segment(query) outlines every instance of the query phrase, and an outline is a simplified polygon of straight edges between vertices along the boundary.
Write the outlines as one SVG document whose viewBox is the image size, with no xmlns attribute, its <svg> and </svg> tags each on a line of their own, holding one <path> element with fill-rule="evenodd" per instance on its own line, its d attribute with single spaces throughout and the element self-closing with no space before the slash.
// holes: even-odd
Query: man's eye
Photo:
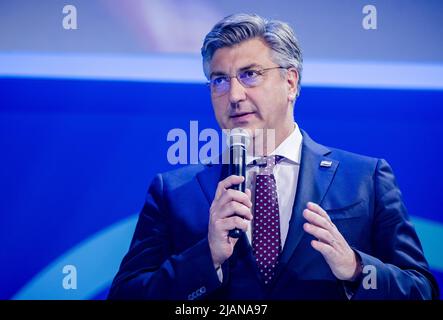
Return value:
<svg viewBox="0 0 443 320">
<path fill-rule="evenodd" d="M 219 77 L 217 77 L 212 80 L 213 85 L 217 85 L 216 86 L 223 84 L 227 81 L 227 78 L 223 76 Z"/>
<path fill-rule="evenodd" d="M 257 78 L 255 77 L 259 76 L 259 72 L 256 70 L 247 70 L 243 72 L 242 71 L 241 78 L 246 79 Z"/>
</svg>

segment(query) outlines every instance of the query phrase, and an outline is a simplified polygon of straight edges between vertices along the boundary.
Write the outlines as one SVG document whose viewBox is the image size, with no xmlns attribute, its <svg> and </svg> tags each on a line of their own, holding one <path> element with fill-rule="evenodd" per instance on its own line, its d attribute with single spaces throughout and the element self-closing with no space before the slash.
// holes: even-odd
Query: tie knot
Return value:
<svg viewBox="0 0 443 320">
<path fill-rule="evenodd" d="M 273 156 L 268 156 L 262 157 L 254 161 L 254 164 L 259 166 L 259 174 L 264 175 L 271 175 L 276 164 L 283 158 L 282 156 L 272 155 Z"/>
</svg>

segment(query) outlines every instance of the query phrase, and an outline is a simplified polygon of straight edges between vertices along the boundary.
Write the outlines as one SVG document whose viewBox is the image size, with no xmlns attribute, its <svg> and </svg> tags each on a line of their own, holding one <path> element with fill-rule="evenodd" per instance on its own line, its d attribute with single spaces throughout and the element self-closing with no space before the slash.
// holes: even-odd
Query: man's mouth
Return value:
<svg viewBox="0 0 443 320">
<path fill-rule="evenodd" d="M 239 118 L 244 117 L 251 114 L 254 114 L 254 112 L 244 112 L 242 113 L 238 113 L 230 115 L 230 118 Z"/>
</svg>

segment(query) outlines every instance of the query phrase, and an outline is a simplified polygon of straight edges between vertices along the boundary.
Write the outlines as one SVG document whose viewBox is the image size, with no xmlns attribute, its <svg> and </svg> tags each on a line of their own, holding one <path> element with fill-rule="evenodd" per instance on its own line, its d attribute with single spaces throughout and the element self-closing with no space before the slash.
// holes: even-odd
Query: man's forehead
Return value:
<svg viewBox="0 0 443 320">
<path fill-rule="evenodd" d="M 235 70 L 236 71 L 251 66 L 263 66 L 271 62 L 270 51 L 269 47 L 261 40 L 257 38 L 245 41 L 239 44 L 229 47 L 224 47 L 216 50 L 210 62 L 210 69 L 211 73 L 218 72 L 227 72 Z"/>
</svg>

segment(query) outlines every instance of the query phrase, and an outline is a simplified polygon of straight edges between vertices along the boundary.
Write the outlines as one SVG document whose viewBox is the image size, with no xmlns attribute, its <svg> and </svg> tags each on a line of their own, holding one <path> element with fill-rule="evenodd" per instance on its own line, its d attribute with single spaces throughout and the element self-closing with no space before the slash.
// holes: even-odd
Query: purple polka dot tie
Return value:
<svg viewBox="0 0 443 320">
<path fill-rule="evenodd" d="M 273 172 L 274 167 L 282 157 L 276 156 L 263 157 L 259 162 L 266 163 L 260 167 L 256 178 L 253 229 L 252 246 L 258 268 L 265 284 L 269 284 L 273 277 L 281 249 L 280 223 L 279 214 L 279 209 L 276 184 Z"/>
</svg>

